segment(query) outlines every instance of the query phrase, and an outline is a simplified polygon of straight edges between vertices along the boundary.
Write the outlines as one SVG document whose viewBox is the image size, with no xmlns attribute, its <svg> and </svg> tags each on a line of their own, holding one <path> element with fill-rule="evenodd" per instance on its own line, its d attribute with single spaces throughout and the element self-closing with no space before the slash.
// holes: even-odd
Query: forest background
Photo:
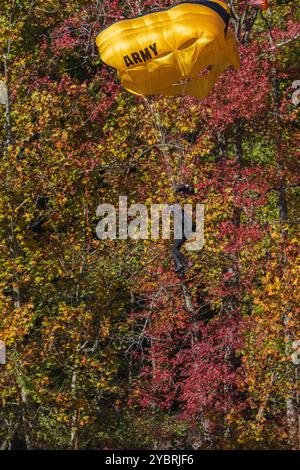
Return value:
<svg viewBox="0 0 300 470">
<path fill-rule="evenodd" d="M 154 8 L 172 5 L 173 1 L 98 0 L 0 0 L 0 78 L 8 88 L 8 102 L 0 107 L 0 337 L 7 349 L 7 365 L 0 365 L 0 449 L 299 449 L 299 419 L 297 321 L 299 313 L 299 239 L 297 229 L 299 221 L 299 107 L 292 84 L 299 79 L 299 3 L 292 0 L 273 0 L 268 11 L 260 12 L 247 6 L 248 1 L 229 1 L 232 11 L 231 27 L 238 39 L 242 65 L 239 71 L 230 70 L 224 73 L 209 96 L 201 102 L 191 98 L 159 98 L 155 100 L 167 140 L 183 142 L 186 148 L 185 175 L 196 187 L 195 201 L 205 205 L 205 246 L 201 252 L 189 253 L 194 264 L 183 281 L 174 274 L 169 241 L 101 241 L 96 238 L 96 207 L 102 203 L 118 204 L 119 195 L 128 195 L 129 204 L 139 202 L 146 204 L 172 202 L 173 195 L 165 165 L 155 144 L 158 139 L 151 114 L 142 99 L 132 96 L 120 87 L 116 74 L 100 61 L 94 39 L 103 26 Z"/>
</svg>

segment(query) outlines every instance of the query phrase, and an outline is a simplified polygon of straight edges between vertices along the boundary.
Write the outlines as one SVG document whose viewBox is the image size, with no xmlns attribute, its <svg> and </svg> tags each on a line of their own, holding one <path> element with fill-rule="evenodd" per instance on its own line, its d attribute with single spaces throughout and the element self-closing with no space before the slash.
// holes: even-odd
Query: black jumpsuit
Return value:
<svg viewBox="0 0 300 470">
<path fill-rule="evenodd" d="M 184 227 L 185 223 L 184 211 L 182 211 L 182 237 L 178 239 L 175 239 L 172 248 L 172 254 L 175 264 L 175 271 L 183 273 L 188 269 L 189 264 L 188 259 L 179 251 L 187 239 L 185 233 Z M 190 195 L 194 194 L 194 188 L 188 184 L 180 184 L 176 186 L 175 191 L 177 194 L 186 195 Z M 192 221 L 192 232 L 196 232 L 196 225 L 195 221 Z"/>
<path fill-rule="evenodd" d="M 182 254 L 180 250 L 183 245 L 187 239 L 184 232 L 184 217 L 182 217 L 183 222 L 182 225 L 182 237 L 174 240 L 172 248 L 172 254 L 175 264 L 175 271 L 178 272 L 182 271 L 187 269 L 189 264 L 188 259 Z M 192 227 L 192 231 L 195 232 L 196 228 L 196 224 L 193 220 Z"/>
</svg>

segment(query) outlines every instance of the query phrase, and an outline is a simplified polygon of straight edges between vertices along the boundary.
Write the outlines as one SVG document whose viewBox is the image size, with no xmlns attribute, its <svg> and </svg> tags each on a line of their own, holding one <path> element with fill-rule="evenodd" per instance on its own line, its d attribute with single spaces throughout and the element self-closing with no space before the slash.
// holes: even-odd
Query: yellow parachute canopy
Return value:
<svg viewBox="0 0 300 470">
<path fill-rule="evenodd" d="M 97 37 L 96 42 L 102 59 L 107 65 L 117 69 L 123 87 L 132 93 L 143 96 L 154 95 L 176 96 L 185 95 L 191 95 L 201 99 L 208 95 L 221 73 L 231 65 L 238 69 L 240 64 L 237 47 L 234 35 L 228 28 L 229 16 L 229 7 L 225 1 L 219 1 L 200 0 L 179 3 L 174 6 L 130 19 L 118 21 L 102 31 Z"/>
</svg>

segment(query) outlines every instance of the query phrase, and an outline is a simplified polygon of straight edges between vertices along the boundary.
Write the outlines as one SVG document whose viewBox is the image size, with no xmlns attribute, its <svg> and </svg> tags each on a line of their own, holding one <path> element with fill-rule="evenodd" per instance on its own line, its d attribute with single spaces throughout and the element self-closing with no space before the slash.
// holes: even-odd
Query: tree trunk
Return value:
<svg viewBox="0 0 300 470">
<path fill-rule="evenodd" d="M 78 427 L 79 415 L 79 411 L 75 405 L 74 404 L 75 407 L 72 414 L 71 425 L 71 429 L 70 446 L 72 450 L 78 450 Z M 76 365 L 75 367 L 72 374 L 71 387 L 72 396 L 75 402 L 76 399 L 77 391 L 77 370 Z"/>
</svg>

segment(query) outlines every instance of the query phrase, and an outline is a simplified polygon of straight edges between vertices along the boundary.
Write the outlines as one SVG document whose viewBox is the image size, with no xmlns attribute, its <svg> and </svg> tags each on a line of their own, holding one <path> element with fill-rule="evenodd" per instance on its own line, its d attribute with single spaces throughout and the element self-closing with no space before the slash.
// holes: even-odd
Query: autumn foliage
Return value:
<svg viewBox="0 0 300 470">
<path fill-rule="evenodd" d="M 0 105 L 0 339 L 7 344 L 7 364 L 0 366 L 0 449 L 187 449 L 296 449 L 299 444 L 299 399 L 297 387 L 299 342 L 299 238 L 296 231 L 299 220 L 299 132 L 297 128 L 300 108 L 292 102 L 293 82 L 300 79 L 296 66 L 299 61 L 299 14 L 294 1 L 229 1 L 232 11 L 231 26 L 238 40 L 242 64 L 240 71 L 225 71 L 211 93 L 202 103 L 192 98 L 152 98 L 149 105 L 120 88 L 117 76 L 101 62 L 95 44 L 95 36 L 104 25 L 159 7 L 170 6 L 173 1 L 73 0 L 1 0 L 0 15 L 0 79 L 6 83 L 9 96 L 8 105 Z M 153 111 L 159 115 L 167 143 L 177 142 L 185 151 L 182 174 L 194 184 L 197 192 L 190 200 L 205 204 L 205 245 L 202 251 L 187 253 L 194 264 L 182 281 L 174 272 L 168 241 L 98 240 L 96 236 L 96 207 L 101 203 L 118 204 L 119 195 L 127 195 L 130 203 L 141 202 L 145 204 L 173 202 L 174 197 L 166 164 L 159 151 Z M 171 153 L 171 165 L 175 168 L 178 157 L 175 146 Z"/>
</svg>

